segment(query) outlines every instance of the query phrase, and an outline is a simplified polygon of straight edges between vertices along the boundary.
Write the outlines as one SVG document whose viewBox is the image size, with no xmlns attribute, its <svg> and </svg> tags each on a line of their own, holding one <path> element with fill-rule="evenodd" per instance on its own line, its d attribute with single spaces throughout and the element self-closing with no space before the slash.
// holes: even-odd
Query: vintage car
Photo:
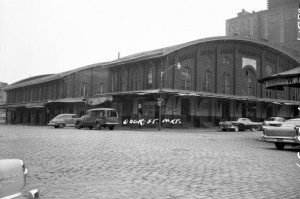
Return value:
<svg viewBox="0 0 300 199">
<path fill-rule="evenodd" d="M 279 127 L 269 126 L 263 128 L 263 134 L 261 137 L 262 141 L 275 143 L 275 147 L 278 149 L 282 150 L 285 146 L 286 145 L 290 145 L 295 146 L 300 145 L 300 135 L 299 131 L 300 127 L 300 118 L 295 118 L 297 119 L 292 119 L 288 120 L 280 126 Z"/>
<path fill-rule="evenodd" d="M 58 115 L 51 120 L 48 124 L 48 126 L 52 126 L 56 128 L 62 128 L 66 126 L 73 126 L 74 128 L 76 121 L 80 118 L 75 114 L 60 114 Z"/>
<path fill-rule="evenodd" d="M 0 199 L 35 199 L 39 198 L 39 191 L 36 189 L 26 192 L 22 192 L 22 190 L 25 185 L 28 172 L 22 160 L 18 159 L 4 159 L 0 160 Z"/>
<path fill-rule="evenodd" d="M 113 130 L 115 126 L 119 124 L 119 119 L 117 110 L 110 108 L 94 108 L 96 109 L 91 109 L 87 111 L 85 115 L 78 119 L 77 120 L 74 127 L 79 129 L 83 127 L 87 127 L 91 129 L 94 128 L 100 130 L 101 130 L 102 127 L 106 128 L 107 127 L 110 129 L 108 130 Z"/>
<path fill-rule="evenodd" d="M 250 119 L 246 118 L 239 118 L 235 121 L 229 121 L 221 122 L 219 123 L 219 127 L 220 127 L 222 131 L 231 130 L 238 131 L 245 130 L 249 129 L 253 131 L 260 130 L 262 125 L 262 123 L 258 122 L 252 122 Z"/>
<path fill-rule="evenodd" d="M 266 126 L 281 126 L 285 121 L 285 119 L 281 117 L 271 117 L 263 121 L 263 125 Z"/>
</svg>

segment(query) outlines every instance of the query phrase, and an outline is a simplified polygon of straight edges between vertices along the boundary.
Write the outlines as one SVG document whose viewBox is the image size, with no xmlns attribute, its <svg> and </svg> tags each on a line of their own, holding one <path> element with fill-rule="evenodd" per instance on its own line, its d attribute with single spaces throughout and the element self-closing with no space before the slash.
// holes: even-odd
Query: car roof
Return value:
<svg viewBox="0 0 300 199">
<path fill-rule="evenodd" d="M 88 111 L 92 111 L 103 110 L 115 110 L 117 109 L 109 108 L 97 108 L 93 109 L 89 109 Z"/>
</svg>

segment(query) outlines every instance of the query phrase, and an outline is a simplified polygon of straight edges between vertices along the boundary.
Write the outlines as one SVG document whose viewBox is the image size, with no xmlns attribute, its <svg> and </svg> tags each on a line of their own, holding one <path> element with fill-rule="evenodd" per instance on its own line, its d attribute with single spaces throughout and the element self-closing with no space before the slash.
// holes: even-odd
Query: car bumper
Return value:
<svg viewBox="0 0 300 199">
<path fill-rule="evenodd" d="M 229 130 L 234 130 L 235 128 L 235 126 L 220 126 L 220 129 L 224 130 L 222 129 Z"/>
<path fill-rule="evenodd" d="M 26 192 L 21 193 L 21 192 L 11 195 L 1 198 L 0 199 L 39 199 L 39 190 L 37 189 L 36 189 Z"/>
<path fill-rule="evenodd" d="M 300 136 L 291 137 L 275 136 L 268 136 L 262 135 L 261 138 L 262 141 L 267 142 L 278 142 L 282 143 L 299 144 L 300 146 Z"/>
</svg>

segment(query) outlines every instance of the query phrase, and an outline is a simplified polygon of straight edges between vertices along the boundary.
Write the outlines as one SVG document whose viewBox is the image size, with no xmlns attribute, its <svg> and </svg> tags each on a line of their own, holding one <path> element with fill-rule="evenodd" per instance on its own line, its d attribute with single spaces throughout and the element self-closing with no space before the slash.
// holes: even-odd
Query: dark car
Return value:
<svg viewBox="0 0 300 199">
<path fill-rule="evenodd" d="M 246 130 L 248 129 L 253 131 L 260 130 L 262 125 L 262 123 L 258 122 L 252 122 L 250 119 L 246 118 L 239 118 L 235 121 L 229 121 L 221 122 L 219 123 L 219 127 L 220 127 L 222 131 L 230 130 L 239 131 Z"/>
<path fill-rule="evenodd" d="M 77 121 L 79 117 L 75 114 L 60 114 L 58 115 L 51 120 L 48 124 L 48 126 L 52 126 L 56 128 L 62 128 L 66 126 L 73 126 L 74 128 L 76 121 Z"/>
<path fill-rule="evenodd" d="M 286 145 L 290 145 L 295 146 L 300 145 L 300 135 L 299 131 L 300 125 L 300 118 L 295 118 L 297 119 L 292 119 L 288 120 L 280 126 L 279 127 L 269 126 L 263 128 L 263 134 L 261 137 L 262 141 L 274 143 L 276 148 L 282 150 L 285 146 Z"/>
<path fill-rule="evenodd" d="M 36 189 L 26 192 L 22 192 L 22 190 L 25 185 L 28 172 L 22 160 L 18 159 L 4 159 L 0 160 L 0 199 L 35 199 L 39 198 L 39 191 Z"/>
<path fill-rule="evenodd" d="M 110 108 L 94 108 L 96 109 L 91 109 L 87 111 L 85 115 L 84 115 L 76 121 L 75 126 L 75 127 L 79 129 L 83 127 L 87 127 L 91 129 L 94 128 L 100 130 L 101 130 L 102 126 L 104 128 L 108 127 L 110 129 L 108 130 L 113 130 L 115 126 L 119 124 L 119 118 L 117 110 Z"/>
<path fill-rule="evenodd" d="M 263 121 L 263 125 L 266 126 L 281 126 L 285 121 L 285 119 L 281 117 L 271 117 Z"/>
</svg>

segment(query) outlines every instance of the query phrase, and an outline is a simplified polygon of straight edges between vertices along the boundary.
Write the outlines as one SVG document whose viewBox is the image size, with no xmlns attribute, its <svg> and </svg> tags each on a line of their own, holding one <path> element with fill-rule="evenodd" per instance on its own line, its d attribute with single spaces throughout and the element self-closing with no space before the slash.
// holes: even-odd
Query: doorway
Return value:
<svg viewBox="0 0 300 199">
<path fill-rule="evenodd" d="M 185 121 L 189 122 L 191 121 L 190 112 L 190 99 L 188 98 L 182 98 L 181 101 L 181 112 L 182 120 Z"/>
</svg>

